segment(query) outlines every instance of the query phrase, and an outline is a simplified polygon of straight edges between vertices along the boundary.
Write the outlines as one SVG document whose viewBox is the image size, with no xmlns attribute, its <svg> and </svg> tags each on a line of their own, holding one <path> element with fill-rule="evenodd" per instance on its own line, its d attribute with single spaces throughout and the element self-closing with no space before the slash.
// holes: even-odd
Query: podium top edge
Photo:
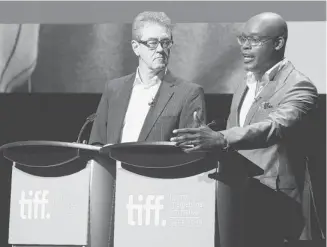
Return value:
<svg viewBox="0 0 327 247">
<path fill-rule="evenodd" d="M 177 147 L 176 142 L 164 141 L 158 141 L 150 142 L 145 141 L 141 142 L 128 142 L 113 144 L 107 144 L 102 147 L 103 148 L 113 148 L 120 147 L 118 148 L 125 147 L 173 147 L 178 148 L 178 145 Z"/>
<path fill-rule="evenodd" d="M 150 142 L 145 141 L 141 142 L 128 142 L 113 144 L 107 144 L 101 147 L 100 149 L 100 153 L 110 153 L 112 150 L 116 149 L 120 149 L 128 150 L 135 149 L 139 150 L 141 149 L 144 151 L 150 149 L 154 149 L 158 150 L 162 149 L 167 150 L 174 150 L 174 151 L 178 150 L 182 152 L 181 148 L 177 146 L 175 142 L 164 141 Z"/>
<path fill-rule="evenodd" d="M 0 147 L 0 152 L 7 149 L 19 147 L 25 147 L 23 146 L 30 147 L 42 146 L 45 147 L 47 146 L 52 147 L 56 147 L 67 148 L 80 149 L 99 152 L 101 148 L 102 147 L 85 144 L 70 142 L 53 141 L 37 140 L 31 140 L 29 141 L 23 141 L 13 142 L 5 144 Z"/>
</svg>

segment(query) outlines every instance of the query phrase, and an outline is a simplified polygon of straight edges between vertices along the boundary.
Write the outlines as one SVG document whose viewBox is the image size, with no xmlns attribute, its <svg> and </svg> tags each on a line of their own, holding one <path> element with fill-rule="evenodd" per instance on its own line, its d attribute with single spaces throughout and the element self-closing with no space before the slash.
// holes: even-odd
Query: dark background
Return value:
<svg viewBox="0 0 327 247">
<path fill-rule="evenodd" d="M 37 64 L 31 78 L 32 92 L 61 93 L 101 93 L 105 83 L 111 79 L 117 78 L 135 72 L 138 61 L 131 47 L 132 31 L 132 24 L 108 23 L 99 24 L 67 24 L 63 25 L 53 24 L 40 24 Z M 168 68 L 174 74 L 185 80 L 194 82 L 203 86 L 206 93 L 232 93 L 233 89 L 244 76 L 244 72 L 242 58 L 236 38 L 243 24 L 239 23 L 178 23 L 174 25 L 173 34 L 174 45 L 172 47 Z"/>
</svg>

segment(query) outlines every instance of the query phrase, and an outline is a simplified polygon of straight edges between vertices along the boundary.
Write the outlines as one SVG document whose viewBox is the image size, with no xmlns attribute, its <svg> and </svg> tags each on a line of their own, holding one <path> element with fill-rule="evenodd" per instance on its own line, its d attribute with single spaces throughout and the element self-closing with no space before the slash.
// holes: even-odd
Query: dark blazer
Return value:
<svg viewBox="0 0 327 247">
<path fill-rule="evenodd" d="M 264 174 L 256 177 L 261 183 L 271 188 L 282 192 L 299 203 L 304 203 L 304 200 L 310 200 L 304 196 L 306 181 L 306 149 L 310 143 L 308 139 L 310 136 L 310 130 L 307 125 L 310 119 L 310 115 L 316 107 L 318 95 L 316 88 L 309 79 L 295 69 L 291 62 L 287 62 L 287 64 L 278 72 L 273 80 L 261 92 L 251 107 L 246 117 L 245 123 L 243 127 L 239 127 L 239 112 L 243 97 L 246 91 L 246 85 L 245 81 L 240 83 L 233 97 L 231 108 L 226 130 L 222 131 L 227 140 L 232 148 L 239 150 L 240 153 L 264 170 Z"/>
<path fill-rule="evenodd" d="M 151 107 L 144 122 L 138 141 L 168 141 L 173 135 L 172 131 L 178 128 L 191 127 L 193 123 L 193 112 L 197 111 L 201 119 L 205 122 L 205 108 L 204 93 L 202 87 L 196 84 L 185 82 L 175 77 L 168 71 L 167 71 L 156 95 L 154 106 Z M 97 115 L 93 124 L 89 144 L 99 143 L 101 144 L 114 143 L 119 143 L 125 114 L 127 109 L 135 78 L 135 73 L 123 77 L 109 81 L 106 85 L 100 102 L 97 111 Z"/>
</svg>

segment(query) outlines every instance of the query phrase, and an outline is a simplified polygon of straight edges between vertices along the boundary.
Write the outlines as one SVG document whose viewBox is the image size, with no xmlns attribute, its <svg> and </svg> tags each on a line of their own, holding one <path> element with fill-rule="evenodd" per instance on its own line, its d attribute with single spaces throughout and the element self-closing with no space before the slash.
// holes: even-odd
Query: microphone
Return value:
<svg viewBox="0 0 327 247">
<path fill-rule="evenodd" d="M 255 103 L 261 99 L 263 97 L 255 97 L 253 103 Z"/>
<path fill-rule="evenodd" d="M 96 113 L 95 113 L 91 114 L 91 115 L 87 117 L 85 122 L 80 130 L 79 134 L 78 135 L 77 141 L 75 142 L 80 143 L 81 143 L 80 141 L 81 137 L 84 132 L 85 129 L 88 124 L 94 121 L 96 117 Z"/>
<path fill-rule="evenodd" d="M 151 107 L 153 107 L 155 103 L 155 99 L 153 97 L 152 100 L 148 102 L 148 105 Z"/>
</svg>

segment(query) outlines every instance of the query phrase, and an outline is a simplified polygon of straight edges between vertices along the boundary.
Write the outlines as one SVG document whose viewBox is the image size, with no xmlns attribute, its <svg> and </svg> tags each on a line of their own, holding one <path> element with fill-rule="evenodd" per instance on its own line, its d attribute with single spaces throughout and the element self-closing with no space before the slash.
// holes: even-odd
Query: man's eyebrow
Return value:
<svg viewBox="0 0 327 247">
<path fill-rule="evenodd" d="M 144 40 L 149 41 L 155 40 L 154 41 L 158 39 L 155 38 L 151 38 L 151 37 Z"/>
<path fill-rule="evenodd" d="M 165 37 L 161 39 L 150 37 L 146 40 L 149 41 L 157 41 L 162 40 L 160 41 L 165 40 L 172 40 L 168 37 Z"/>
</svg>

